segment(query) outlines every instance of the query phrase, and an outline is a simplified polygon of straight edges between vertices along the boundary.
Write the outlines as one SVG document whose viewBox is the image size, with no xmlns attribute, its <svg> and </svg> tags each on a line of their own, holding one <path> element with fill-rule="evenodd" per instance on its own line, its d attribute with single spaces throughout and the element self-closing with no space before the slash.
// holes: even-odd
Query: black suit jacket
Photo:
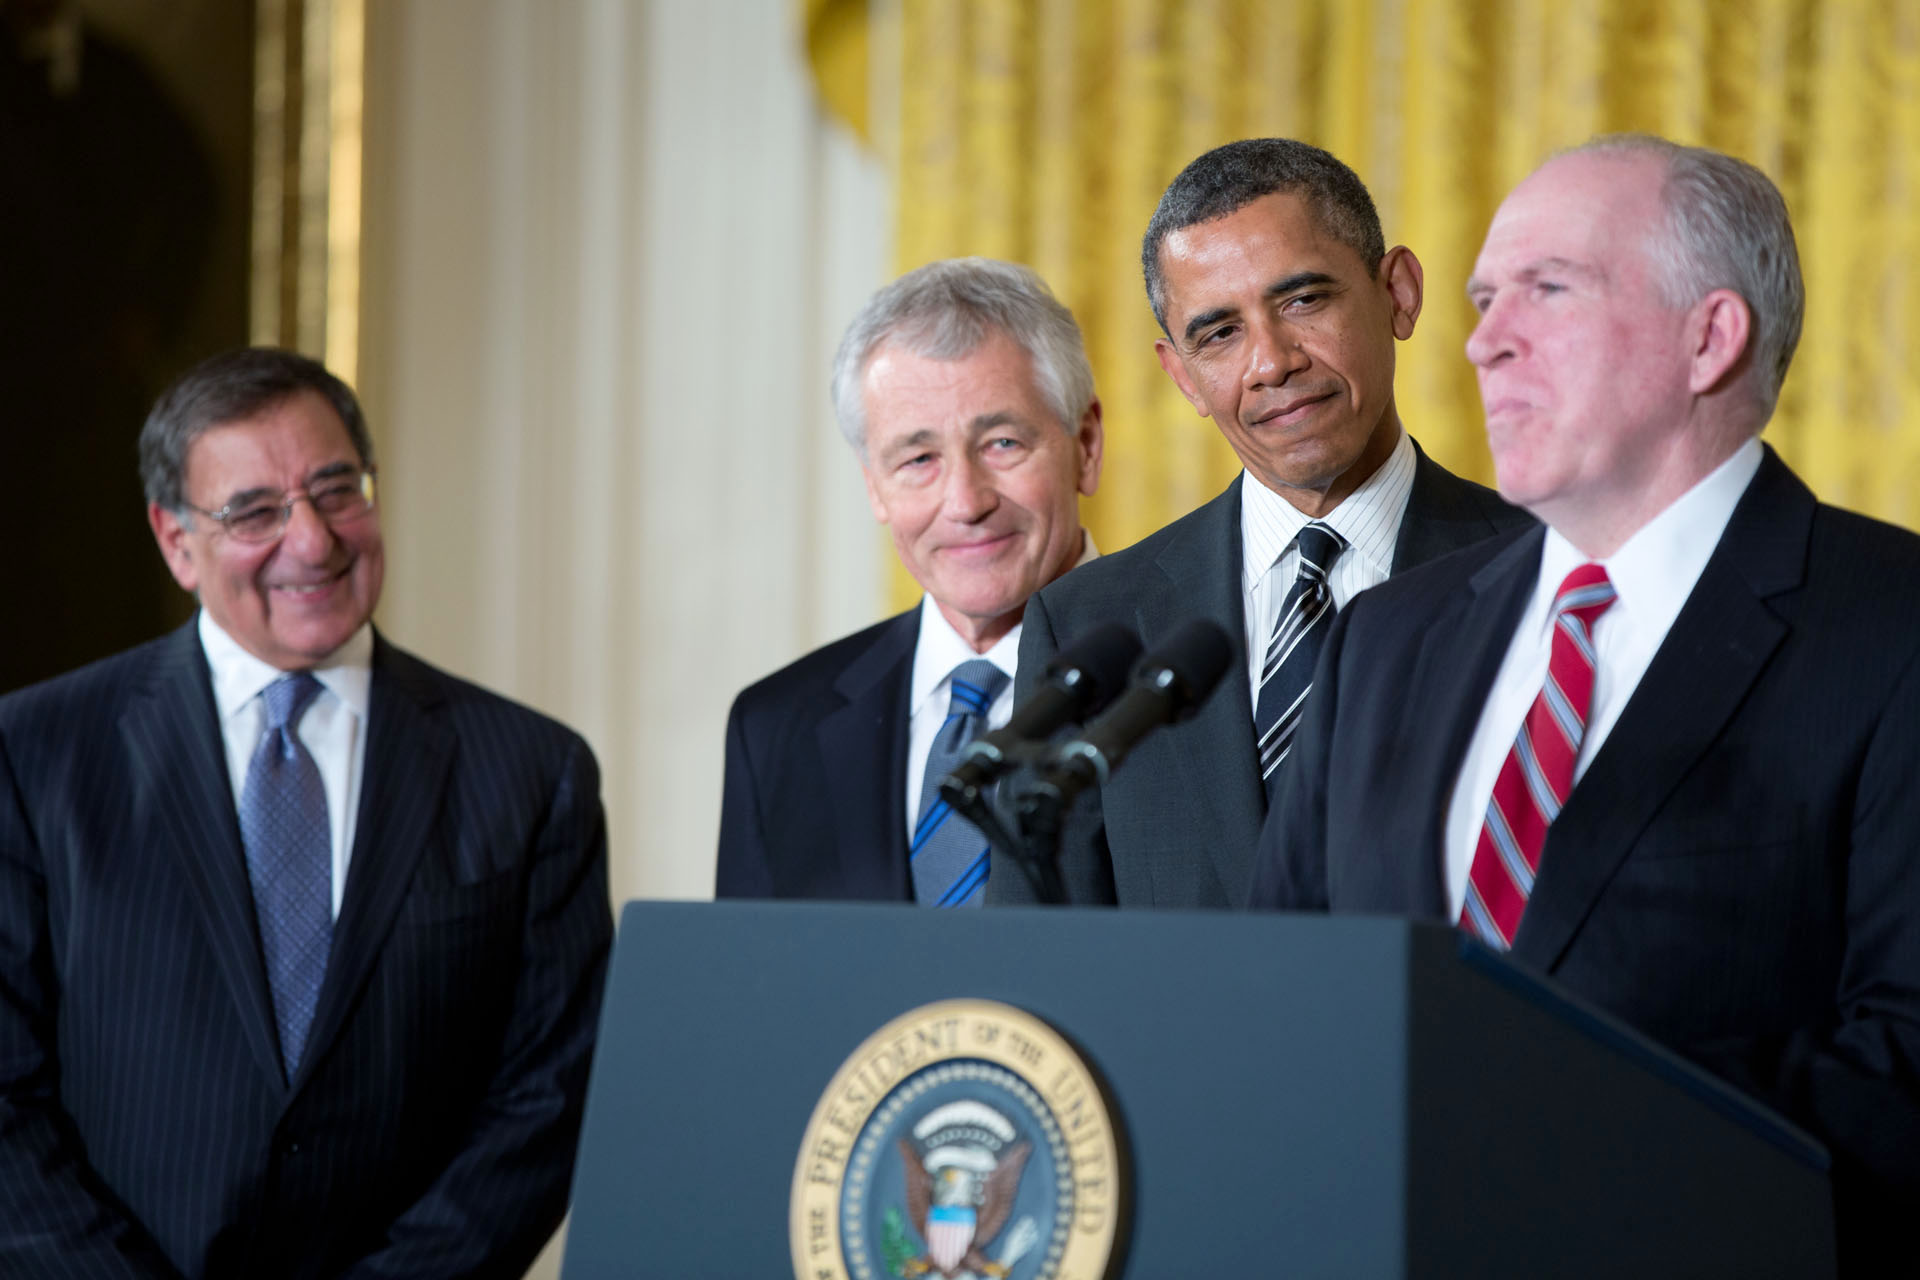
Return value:
<svg viewBox="0 0 1920 1280">
<path fill-rule="evenodd" d="M 821 648 L 747 688 L 735 699 L 729 718 L 716 887 L 716 897 L 911 900 L 904 794 L 909 724 L 909 684 L 921 613 L 917 607 Z"/>
<path fill-rule="evenodd" d="M 1549 830 L 1534 891 L 1511 954 L 1778 1106 L 1834 1146 L 1844 1245 L 1874 1220 L 1903 1224 L 1920 1201 L 1920 830 L 1920 537 L 1822 505 L 1770 451 L 1691 594 L 1606 740 Z M 1483 703 L 1538 574 L 1539 530 L 1463 552 L 1369 592 L 1335 622 L 1261 849 L 1254 905 L 1445 917 L 1444 827 L 1451 791 Z"/>
<path fill-rule="evenodd" d="M 1245 674 L 1240 485 L 1237 478 L 1221 496 L 1128 549 L 1092 562 L 1044 589 L 1028 602 L 1020 646 L 1015 698 L 1024 699 L 1035 688 L 1061 644 L 1072 641 L 1100 622 L 1115 621 L 1135 629 L 1149 650 L 1185 621 L 1200 615 L 1218 623 L 1232 640 L 1234 659 L 1220 685 L 1194 718 L 1144 739 L 1108 785 L 1082 798 L 1064 826 L 1060 867 L 1073 904 L 1223 908 L 1242 904 L 1266 807 Z M 1394 554 L 1394 573 L 1532 521 L 1491 491 L 1454 476 L 1420 454 Z M 988 902 L 1031 902 L 1032 888 L 1022 876 L 996 875 L 988 882 Z"/>
<path fill-rule="evenodd" d="M 356 841 L 323 987 L 298 1075 L 284 1081 L 227 766 L 203 651 L 193 622 L 169 636 L 0 701 L 0 1274 L 109 1277 L 520 1276 L 563 1213 L 611 927 L 597 768 L 584 741 L 558 724 L 434 669 L 376 639 Z"/>
</svg>

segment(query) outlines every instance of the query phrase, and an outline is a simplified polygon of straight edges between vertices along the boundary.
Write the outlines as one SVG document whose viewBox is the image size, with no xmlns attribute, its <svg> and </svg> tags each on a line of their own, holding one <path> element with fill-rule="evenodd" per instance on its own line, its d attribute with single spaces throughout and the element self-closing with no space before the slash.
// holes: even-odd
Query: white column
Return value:
<svg viewBox="0 0 1920 1280">
<path fill-rule="evenodd" d="M 587 735 L 603 766 L 616 896 L 700 897 L 710 892 L 726 709 L 738 688 L 816 645 L 880 616 L 883 557 L 851 455 L 833 428 L 826 389 L 832 348 L 851 313 L 882 280 L 887 258 L 885 189 L 877 166 L 815 104 L 790 0 L 409 0 L 369 7 L 367 266 L 362 387 L 379 449 L 389 569 L 380 622 L 390 638 L 435 662 L 558 716 Z"/>
</svg>

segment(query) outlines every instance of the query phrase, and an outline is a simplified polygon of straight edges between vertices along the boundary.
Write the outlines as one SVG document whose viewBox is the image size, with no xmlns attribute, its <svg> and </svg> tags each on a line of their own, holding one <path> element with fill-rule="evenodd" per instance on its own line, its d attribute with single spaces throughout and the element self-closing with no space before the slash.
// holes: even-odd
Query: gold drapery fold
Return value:
<svg viewBox="0 0 1920 1280">
<path fill-rule="evenodd" d="M 1353 166 L 1372 189 L 1390 242 L 1411 245 L 1426 267 L 1427 302 L 1414 339 L 1401 346 L 1396 390 L 1403 420 L 1436 459 L 1475 478 L 1490 478 L 1473 375 L 1461 352 L 1473 319 L 1462 289 L 1489 218 L 1504 193 L 1552 151 L 1606 131 L 1640 130 L 1727 150 L 1763 167 L 1780 185 L 1795 219 L 1809 294 L 1806 329 L 1768 438 L 1824 499 L 1920 528 L 1920 18 L 1909 0 L 1186 0 L 896 0 L 897 39 L 873 50 L 898 88 L 898 134 L 892 152 L 898 269 L 974 252 L 1031 263 L 1081 319 L 1108 421 L 1108 471 L 1087 520 L 1103 548 L 1121 547 L 1216 493 L 1238 466 L 1211 424 L 1196 417 L 1158 368 L 1138 264 L 1138 242 L 1164 184 L 1200 151 L 1234 138 L 1282 133 L 1322 144 Z"/>
</svg>

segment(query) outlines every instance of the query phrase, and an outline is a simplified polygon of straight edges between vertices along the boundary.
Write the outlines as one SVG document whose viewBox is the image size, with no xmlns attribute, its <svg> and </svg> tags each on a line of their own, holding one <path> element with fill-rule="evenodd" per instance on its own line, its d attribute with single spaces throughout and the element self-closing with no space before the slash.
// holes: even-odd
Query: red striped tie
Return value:
<svg viewBox="0 0 1920 1280">
<path fill-rule="evenodd" d="M 1547 830 L 1568 797 L 1591 702 L 1595 664 L 1590 628 L 1616 597 L 1603 567 L 1589 563 L 1574 569 L 1561 584 L 1553 605 L 1554 623 L 1546 683 L 1534 701 L 1495 782 L 1471 865 L 1460 926 L 1502 951 L 1511 946 L 1534 883 Z"/>
</svg>

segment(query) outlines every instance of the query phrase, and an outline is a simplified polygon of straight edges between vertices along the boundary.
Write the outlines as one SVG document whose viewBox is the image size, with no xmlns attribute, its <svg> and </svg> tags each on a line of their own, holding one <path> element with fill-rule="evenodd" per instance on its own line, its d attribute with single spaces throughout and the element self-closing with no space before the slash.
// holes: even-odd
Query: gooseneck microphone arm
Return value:
<svg viewBox="0 0 1920 1280">
<path fill-rule="evenodd" d="M 957 805 L 954 791 L 977 791 L 1022 763 L 1029 763 L 1055 731 L 1066 725 L 1080 722 L 1112 701 L 1126 684 L 1128 671 L 1142 647 L 1136 636 L 1118 624 L 1106 623 L 1090 631 L 1059 652 L 1047 666 L 1045 682 L 1016 709 L 1006 725 L 970 742 L 960 764 L 940 782 L 941 794 Z"/>
<path fill-rule="evenodd" d="M 1109 623 L 1094 628 L 1059 652 L 1047 666 L 1045 682 L 1015 710 L 1007 725 L 971 742 L 961 763 L 937 784 L 942 797 L 980 830 L 1003 865 L 1018 865 L 1030 880 L 1039 899 L 1049 903 L 1064 901 L 1055 860 L 1034 861 L 1024 839 L 1012 833 L 992 805 L 990 784 L 1009 771 L 1044 758 L 1048 738 L 1064 725 L 1079 723 L 1111 701 L 1125 685 L 1128 669 L 1142 648 L 1138 638 L 1121 625 Z"/>
<path fill-rule="evenodd" d="M 1018 796 L 1016 813 L 1025 839 L 1024 863 L 1042 901 L 1063 901 L 1046 895 L 1043 881 L 1057 893 L 1060 831 L 1072 804 L 1087 787 L 1104 784 L 1140 740 L 1156 727 L 1191 717 L 1216 687 L 1233 660 L 1233 645 L 1224 630 L 1208 619 L 1193 619 L 1179 627 L 1161 646 L 1138 663 L 1129 688 L 1079 735 L 1050 750 L 1033 782 Z"/>
</svg>

